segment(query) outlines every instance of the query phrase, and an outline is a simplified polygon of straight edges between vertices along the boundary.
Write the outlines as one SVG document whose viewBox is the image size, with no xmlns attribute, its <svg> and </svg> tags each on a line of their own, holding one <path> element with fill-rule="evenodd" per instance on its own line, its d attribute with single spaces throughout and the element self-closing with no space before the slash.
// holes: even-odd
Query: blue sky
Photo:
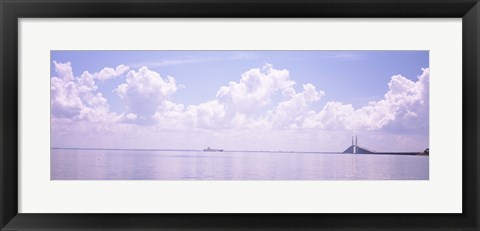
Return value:
<svg viewBox="0 0 480 231">
<path fill-rule="evenodd" d="M 233 137 L 217 145 L 227 148 L 262 149 L 284 148 L 291 150 L 315 150 L 320 151 L 340 149 L 352 134 L 362 134 L 365 141 L 376 140 L 365 144 L 374 149 L 402 151 L 422 149 L 428 147 L 428 109 L 429 51 L 51 51 L 52 101 L 52 146 L 81 146 L 106 147 L 120 142 L 128 148 L 201 148 L 217 137 Z M 250 148 L 236 143 L 233 138 L 241 135 L 246 136 L 254 133 L 269 137 L 272 133 L 279 136 L 254 145 Z M 277 143 L 293 134 L 323 139 L 325 143 L 307 142 L 298 147 L 293 143 L 280 147 Z M 131 135 L 132 131 L 167 136 L 170 145 L 163 146 L 154 141 L 137 140 Z M 183 133 L 199 133 L 204 140 L 185 145 Z M 90 142 L 75 142 L 90 129 L 96 131 L 98 137 Z M 107 139 L 100 138 L 109 132 L 117 131 Z M 325 142 L 337 136 L 338 143 Z M 68 86 L 84 90 L 64 90 Z M 288 111 L 297 110 L 296 114 L 284 114 Z M 179 135 L 176 140 L 170 136 L 174 133 Z M 154 88 L 141 93 L 148 86 Z M 61 132 L 55 129 L 71 128 Z M 87 78 L 90 85 L 85 85 Z M 269 79 L 276 80 L 272 84 Z"/>
</svg>

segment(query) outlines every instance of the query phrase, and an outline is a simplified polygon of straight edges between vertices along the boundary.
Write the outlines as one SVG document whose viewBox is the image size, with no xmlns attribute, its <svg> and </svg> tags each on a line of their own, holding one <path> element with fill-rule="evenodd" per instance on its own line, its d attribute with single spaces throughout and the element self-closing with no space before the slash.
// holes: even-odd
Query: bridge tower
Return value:
<svg viewBox="0 0 480 231">
<path fill-rule="evenodd" d="M 346 149 L 343 153 L 358 154 L 373 154 L 377 152 L 373 151 L 372 151 L 368 149 L 361 147 L 358 146 L 358 137 L 355 133 L 355 136 L 352 135 L 352 145 Z"/>
<path fill-rule="evenodd" d="M 357 137 L 356 135 L 354 136 L 356 137 L 352 136 L 352 152 L 353 154 L 357 154 L 358 150 L 357 152 Z"/>
<path fill-rule="evenodd" d="M 358 138 L 356 133 L 355 135 L 355 154 L 359 153 L 358 152 Z"/>
</svg>

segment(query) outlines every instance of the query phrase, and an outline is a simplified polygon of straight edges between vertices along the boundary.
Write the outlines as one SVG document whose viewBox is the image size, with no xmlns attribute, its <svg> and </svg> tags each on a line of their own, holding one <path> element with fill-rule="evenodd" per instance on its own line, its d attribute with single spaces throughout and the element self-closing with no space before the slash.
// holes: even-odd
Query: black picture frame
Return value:
<svg viewBox="0 0 480 231">
<path fill-rule="evenodd" d="M 0 14 L 1 18 L 0 33 L 0 74 L 0 128 L 0 226 L 1 230 L 191 230 L 388 230 L 479 230 L 479 165 L 479 86 L 480 6 L 478 0 L 144 0 L 140 1 L 130 0 L 109 1 L 105 0 L 0 0 Z M 320 17 L 417 18 L 462 18 L 462 47 L 463 51 L 462 78 L 462 118 L 462 153 L 463 157 L 462 182 L 463 187 L 462 204 L 463 212 L 459 214 L 32 214 L 18 213 L 18 73 L 18 18 L 69 18 L 78 17 L 82 18 L 163 17 L 213 17 L 217 18 L 232 17 L 244 18 L 249 17 L 288 17 Z"/>
</svg>

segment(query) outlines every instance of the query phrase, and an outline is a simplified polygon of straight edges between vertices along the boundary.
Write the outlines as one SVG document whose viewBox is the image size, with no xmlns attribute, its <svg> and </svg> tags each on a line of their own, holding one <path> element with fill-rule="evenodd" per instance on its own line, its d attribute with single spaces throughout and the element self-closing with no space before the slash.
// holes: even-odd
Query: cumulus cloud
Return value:
<svg viewBox="0 0 480 231">
<path fill-rule="evenodd" d="M 267 64 L 262 67 L 262 69 L 256 68 L 243 73 L 239 82 L 235 82 L 231 81 L 227 86 L 222 86 L 218 91 L 216 95 L 218 101 L 224 104 L 232 106 L 234 110 L 243 113 L 254 113 L 270 103 L 272 95 L 278 92 L 283 92 L 286 94 L 291 94 L 294 89 L 292 88 L 295 82 L 289 78 L 289 72 L 286 70 L 280 70 L 274 69 L 272 65 Z"/>
<path fill-rule="evenodd" d="M 154 115 L 159 109 L 166 109 L 161 107 L 165 105 L 166 100 L 178 90 L 178 86 L 174 78 L 169 76 L 165 79 L 161 77 L 159 73 L 150 70 L 146 67 L 141 67 L 137 72 L 133 70 L 129 71 L 126 77 L 126 82 L 120 85 L 114 90 L 127 107 L 128 112 L 136 115 L 143 119 L 147 119 Z"/>
<path fill-rule="evenodd" d="M 121 75 L 130 69 L 130 67 L 123 65 L 119 65 L 114 69 L 115 68 L 106 67 L 100 71 L 94 74 L 95 78 L 96 78 L 103 81 L 117 77 Z"/>
<path fill-rule="evenodd" d="M 208 101 L 197 106 L 192 106 L 188 108 L 189 113 L 195 116 L 196 119 L 195 124 L 197 127 L 204 128 L 219 128 L 227 126 L 225 118 L 226 114 L 226 106 L 217 100 L 211 100 L 213 101 Z"/>
<path fill-rule="evenodd" d="M 366 130 L 378 130 L 380 129 L 392 131 L 408 131 L 427 132 L 429 127 L 428 113 L 429 107 L 429 68 L 424 68 L 422 73 L 415 82 L 403 76 L 399 75 L 392 76 L 388 84 L 389 90 L 381 100 L 372 102 L 356 110 L 349 104 L 344 104 L 340 102 L 328 102 L 319 113 L 309 115 L 304 121 L 303 126 L 307 128 L 317 128 L 335 130 L 353 130 L 357 131 Z"/>
<path fill-rule="evenodd" d="M 187 110 L 183 104 L 177 104 L 167 100 L 165 100 L 155 113 L 152 118 L 157 122 L 156 124 L 157 128 L 169 130 L 173 129 L 178 130 L 183 130 L 194 127 L 197 119 L 195 114 L 191 110 Z"/>
<path fill-rule="evenodd" d="M 211 129 L 227 128 L 231 127 L 231 119 L 226 117 L 226 106 L 217 100 L 213 100 L 202 103 L 198 105 L 190 105 L 186 107 L 182 104 L 177 104 L 167 100 L 165 100 L 153 117 L 157 122 L 157 127 L 165 129 L 186 129 L 190 128 Z"/>
<path fill-rule="evenodd" d="M 302 123 L 309 114 L 314 113 L 310 108 L 310 105 L 315 102 L 321 100 L 319 99 L 326 94 L 322 91 L 317 91 L 315 86 L 309 83 L 303 85 L 303 92 L 294 95 L 288 100 L 279 103 L 271 114 L 271 122 L 274 128 L 294 128 L 301 127 Z"/>
<path fill-rule="evenodd" d="M 249 70 L 242 74 L 238 82 L 232 81 L 225 86 L 220 87 L 216 95 L 215 99 L 196 105 L 185 106 L 168 101 L 168 103 L 164 102 L 164 105 L 158 107 L 154 117 L 160 126 L 165 127 L 170 126 L 180 128 L 190 127 L 204 129 L 254 129 L 299 127 L 301 122 L 308 113 L 314 113 L 309 110 L 311 104 L 320 100 L 325 93 L 322 91 L 317 91 L 314 85 L 310 84 L 304 84 L 302 92 L 296 93 L 294 88 L 295 82 L 290 79 L 288 70 L 280 70 L 273 68 L 271 64 L 266 64 L 261 68 L 256 68 Z M 273 104 L 272 100 L 276 95 L 283 96 L 283 100 L 277 105 Z"/>
<path fill-rule="evenodd" d="M 243 139 L 250 135 L 252 141 L 271 138 L 271 143 L 279 143 L 278 149 L 282 149 L 281 142 L 296 133 L 299 144 L 309 137 L 310 141 L 300 146 L 314 150 L 307 145 L 317 145 L 319 141 L 309 142 L 316 139 L 328 144 L 332 138 L 325 131 L 336 134 L 334 139 L 339 139 L 347 133 L 358 132 L 362 137 L 375 134 L 383 138 L 385 131 L 398 141 L 408 131 L 416 135 L 429 131 L 429 82 L 430 72 L 428 68 L 422 69 L 422 74 L 413 81 L 401 75 L 392 76 L 388 84 L 388 90 L 382 98 L 357 108 L 347 102 L 325 102 L 323 108 L 314 110 L 313 106 L 321 101 L 326 93 L 312 83 L 303 83 L 299 86 L 291 79 L 289 71 L 284 69 L 276 69 L 270 64 L 248 70 L 239 76 L 237 80 L 219 87 L 214 98 L 195 105 L 186 105 L 172 101 L 172 97 L 181 87 L 172 76 L 163 77 L 158 73 L 145 67 L 133 70 L 126 66 L 120 65 L 115 68 L 105 68 L 98 72 L 92 74 L 86 71 L 79 76 L 74 76 L 71 63 L 54 63 L 56 76 L 51 77 L 51 99 L 52 129 L 59 129 L 56 135 L 63 134 L 61 130 L 78 129 L 71 134 L 88 134 L 91 129 L 105 136 L 116 133 L 126 137 L 134 133 L 133 137 L 163 134 L 168 138 L 173 133 L 180 134 L 178 140 L 184 140 L 187 134 L 202 134 L 209 143 L 213 138 L 229 140 L 224 135 L 238 136 Z M 117 114 L 111 111 L 107 98 L 100 91 L 96 83 L 120 76 L 125 74 L 125 81 L 112 90 L 126 107 Z M 344 143 L 340 142 L 335 150 L 343 148 Z M 407 139 L 404 143 L 413 142 Z M 422 140 L 422 144 L 429 141 Z"/>
<path fill-rule="evenodd" d="M 53 117 L 73 119 L 74 120 L 85 120 L 93 122 L 106 121 L 112 121 L 116 116 L 115 114 L 110 112 L 107 100 L 100 92 L 96 92 L 98 87 L 95 82 L 95 76 L 87 72 L 83 72 L 81 76 L 77 77 L 74 76 L 70 62 L 64 63 L 58 63 L 54 61 L 56 76 L 51 77 L 51 112 Z"/>
<path fill-rule="evenodd" d="M 84 71 L 80 77 L 74 77 L 70 63 L 54 63 L 57 76 L 51 78 L 52 114 L 57 117 L 71 118 L 90 121 L 107 121 L 142 124 L 142 121 L 161 129 L 204 129 L 208 130 L 223 129 L 312 129 L 346 131 L 379 131 L 402 132 L 407 131 L 428 132 L 429 124 L 429 68 L 422 69 L 422 73 L 415 82 L 401 75 L 392 76 L 388 84 L 388 90 L 382 99 L 370 102 L 366 105 L 356 109 L 350 104 L 336 101 L 326 102 L 320 111 L 313 110 L 312 105 L 320 101 L 326 93 L 310 83 L 304 83 L 301 90 L 295 90 L 296 84 L 291 78 L 288 70 L 275 69 L 272 65 L 266 64 L 261 68 L 253 68 L 240 75 L 238 81 L 232 81 L 219 88 L 214 99 L 195 105 L 186 105 L 173 102 L 171 98 L 181 87 L 172 76 L 163 77 L 158 73 L 145 67 L 136 70 L 130 70 L 126 75 L 125 82 L 119 85 L 113 90 L 125 105 L 125 111 L 119 115 L 110 112 L 107 99 L 99 92 L 95 80 L 105 80 L 122 74 L 130 68 L 121 64 L 116 68 L 105 68 L 99 72 L 92 74 Z"/>
<path fill-rule="evenodd" d="M 51 78 L 51 109 L 53 115 L 61 117 L 73 117 L 79 115 L 81 110 L 85 107 L 82 98 L 88 97 L 89 92 L 96 88 L 94 81 L 93 82 L 89 81 L 90 76 L 84 73 L 81 78 L 75 78 L 72 69 L 70 62 L 64 63 L 58 63 L 54 61 L 55 70 L 58 75 Z"/>
<path fill-rule="evenodd" d="M 310 108 L 312 104 L 321 100 L 325 93 L 309 83 L 303 85 L 303 91 L 297 93 L 294 88 L 295 82 L 290 79 L 288 71 L 274 69 L 272 65 L 268 64 L 261 68 L 252 69 L 242 74 L 238 82 L 231 81 L 227 86 L 221 86 L 217 93 L 216 99 L 197 105 L 186 106 L 169 102 L 168 106 L 158 107 L 154 117 L 157 121 L 165 126 L 171 124 L 180 127 L 192 127 L 208 129 L 270 129 L 292 129 L 301 128 L 335 130 L 362 131 L 386 130 L 393 131 L 428 131 L 428 101 L 429 69 L 425 68 L 416 82 L 400 75 L 392 76 L 388 84 L 389 90 L 381 100 L 371 102 L 363 107 L 356 109 L 350 104 L 332 101 L 325 104 L 321 111 L 316 112 Z M 272 97 L 278 92 L 285 99 L 272 106 Z M 273 107 L 273 110 L 261 110 L 268 107 Z"/>
<path fill-rule="evenodd" d="M 132 123 L 136 122 L 134 121 L 139 117 L 135 114 L 133 113 L 121 113 L 120 115 L 116 116 L 117 117 L 113 120 L 116 122 Z"/>
<path fill-rule="evenodd" d="M 408 130 L 420 132 L 428 132 L 429 128 L 429 88 L 430 72 L 429 68 L 424 68 L 422 73 L 416 82 L 411 81 L 409 82 L 404 81 L 404 77 L 398 76 L 395 82 L 390 81 L 392 90 L 384 97 L 391 106 L 397 119 L 395 123 L 391 123 L 385 126 L 388 129 L 394 131 L 401 131 Z"/>
<path fill-rule="evenodd" d="M 351 130 L 351 120 L 353 116 L 354 112 L 354 107 L 350 104 L 343 104 L 339 102 L 333 102 L 327 102 L 323 108 L 319 113 L 311 113 L 303 122 L 303 128 L 315 128 L 335 130 Z"/>
</svg>

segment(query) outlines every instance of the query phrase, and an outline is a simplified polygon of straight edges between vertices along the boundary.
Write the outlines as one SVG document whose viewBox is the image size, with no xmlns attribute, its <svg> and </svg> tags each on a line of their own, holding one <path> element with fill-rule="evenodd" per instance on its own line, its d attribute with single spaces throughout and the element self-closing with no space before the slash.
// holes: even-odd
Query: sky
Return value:
<svg viewBox="0 0 480 231">
<path fill-rule="evenodd" d="M 301 151 L 342 151 L 351 145 L 351 135 L 358 135 L 358 145 L 377 151 L 423 151 L 429 145 L 429 51 L 51 51 L 51 147 L 90 148 L 190 149 L 200 150 L 208 146 L 228 150 Z"/>
</svg>

